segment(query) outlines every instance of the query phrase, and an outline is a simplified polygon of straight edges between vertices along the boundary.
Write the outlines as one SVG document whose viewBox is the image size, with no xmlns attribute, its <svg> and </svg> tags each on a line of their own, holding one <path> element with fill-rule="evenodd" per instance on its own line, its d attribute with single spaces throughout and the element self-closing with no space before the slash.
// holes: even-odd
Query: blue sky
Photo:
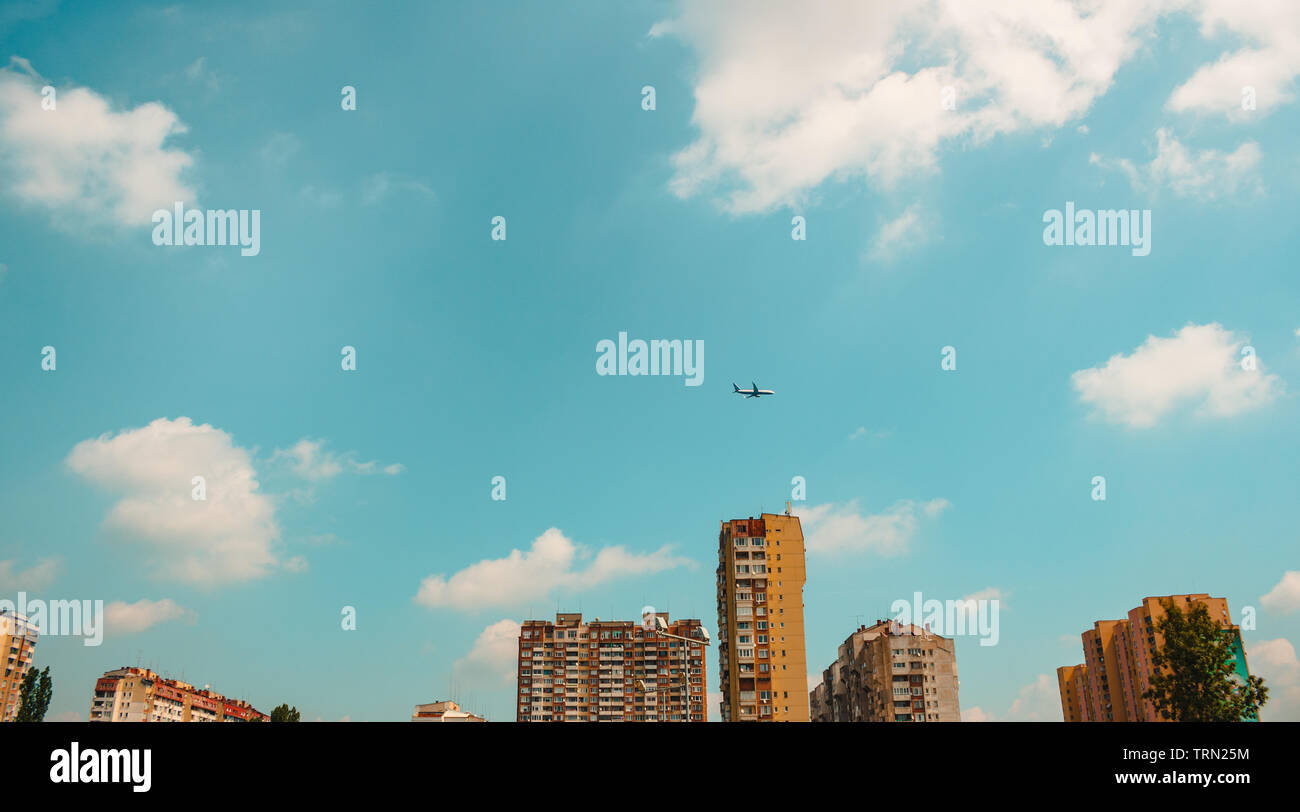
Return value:
<svg viewBox="0 0 1300 812">
<path fill-rule="evenodd" d="M 1155 595 L 1204 591 L 1259 612 L 1245 639 L 1252 668 L 1277 688 L 1263 718 L 1300 718 L 1300 578 L 1296 552 L 1300 290 L 1295 277 L 1297 57 L 1279 44 L 1300 22 L 1294 9 L 1241 10 L 1208 1 L 1109 5 L 1095 15 L 920 4 L 903 10 L 670 4 L 355 7 L 15 5 L 0 24 L 0 416 L 0 595 L 121 602 L 102 647 L 47 636 L 36 656 L 56 677 L 51 717 L 84 718 L 96 675 L 137 661 L 269 708 L 289 701 L 309 719 L 402 720 L 415 704 L 453 695 L 495 719 L 513 719 L 511 622 L 566 611 L 631 619 L 645 603 L 713 624 L 717 521 L 784 509 L 795 475 L 807 478 L 809 671 L 820 672 L 858 622 L 887 616 L 894 599 L 1000 597 L 999 645 L 959 639 L 960 701 L 969 718 L 1059 718 L 1054 668 L 1082 661 L 1078 633 Z M 261 210 L 261 249 L 154 246 L 149 215 L 180 196 L 190 207 Z M 619 334 L 703 342 L 704 385 L 672 377 L 598 377 L 596 343 Z M 1042 215 L 1070 201 L 1081 209 L 1150 209 L 1153 248 L 1045 246 Z M 753 380 L 779 394 L 750 403 L 730 391 Z M 208 501 L 189 498 L 194 474 L 206 475 Z M 341 607 L 356 607 L 357 630 L 340 629 Z M 342 347 L 356 348 L 357 370 L 340 369 Z M 41 87 L 56 88 L 57 109 L 41 110 Z M 791 240 L 793 216 L 806 217 L 807 240 Z M 490 499 L 495 475 L 507 477 L 507 499 Z M 1242 84 L 1256 88 L 1256 109 L 1242 110 Z M 940 369 L 944 346 L 956 348 L 957 370 Z M 490 239 L 496 215 L 507 218 L 507 240 Z M 341 109 L 342 87 L 356 88 L 356 110 Z M 42 370 L 42 347 L 57 349 L 56 370 Z M 1107 477 L 1106 501 L 1090 498 L 1097 475 Z M 1255 348 L 1256 369 L 1241 368 L 1242 347 Z"/>
</svg>

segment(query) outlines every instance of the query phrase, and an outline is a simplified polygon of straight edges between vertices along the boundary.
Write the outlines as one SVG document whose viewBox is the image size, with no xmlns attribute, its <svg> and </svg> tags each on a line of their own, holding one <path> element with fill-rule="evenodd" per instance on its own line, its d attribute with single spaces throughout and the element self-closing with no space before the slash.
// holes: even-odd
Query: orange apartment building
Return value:
<svg viewBox="0 0 1300 812">
<path fill-rule="evenodd" d="M 810 721 L 805 646 L 803 590 L 806 581 L 804 540 L 799 518 L 790 514 L 788 504 L 786 513 L 722 521 L 719 535 L 717 579 L 718 655 L 722 696 L 721 715 L 722 721 Z"/>
<path fill-rule="evenodd" d="M 559 613 L 554 621 L 530 620 L 523 622 L 519 636 L 517 722 L 705 722 L 707 718 L 704 677 L 706 636 L 699 619 L 669 620 L 667 613 L 656 613 L 666 622 L 668 635 L 690 639 L 690 643 L 645 629 L 631 621 L 584 621 L 580 613 Z"/>
<path fill-rule="evenodd" d="M 106 673 L 97 680 L 89 716 L 91 722 L 206 722 L 269 721 L 269 716 L 259 711 L 246 701 L 226 697 L 207 688 L 199 689 L 181 681 L 163 678 L 151 670 L 133 667 L 125 667 Z"/>
<path fill-rule="evenodd" d="M 1245 678 L 1249 674 L 1239 628 L 1231 622 L 1226 599 L 1212 597 L 1205 593 L 1144 598 L 1139 606 L 1129 611 L 1126 619 L 1098 621 L 1081 635 L 1085 662 L 1074 666 L 1063 666 L 1056 670 L 1064 720 L 1071 722 L 1137 721 L 1142 722 L 1163 721 L 1153 703 L 1142 698 L 1155 672 L 1152 655 L 1164 643 L 1156 628 L 1166 612 L 1160 602 L 1172 599 L 1185 613 L 1198 604 L 1204 604 L 1211 615 L 1234 640 L 1237 674 Z"/>
<path fill-rule="evenodd" d="M 12 612 L 0 613 L 0 652 L 3 652 L 4 669 L 0 679 L 0 721 L 11 722 L 17 713 L 22 683 L 32 664 L 34 652 L 39 635 L 38 629 L 23 615 Z"/>
</svg>

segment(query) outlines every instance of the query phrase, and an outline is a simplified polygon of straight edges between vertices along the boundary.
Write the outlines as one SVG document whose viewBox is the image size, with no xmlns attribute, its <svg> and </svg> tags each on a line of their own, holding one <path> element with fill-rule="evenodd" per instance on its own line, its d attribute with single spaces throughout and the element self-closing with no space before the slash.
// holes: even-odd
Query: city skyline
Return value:
<svg viewBox="0 0 1300 812">
<path fill-rule="evenodd" d="M 955 635 L 965 720 L 1061 719 L 1057 667 L 1078 661 L 1079 634 L 1100 618 L 1122 618 L 1139 596 L 1212 593 L 1238 618 L 1251 669 L 1274 689 L 1261 718 L 1300 720 L 1300 564 L 1296 560 L 1300 290 L 1294 270 L 1300 112 L 1285 32 L 1300 31 L 1300 11 L 1206 1 L 1059 9 L 841 4 L 738 15 L 725 4 L 585 4 L 580 20 L 538 6 L 363 9 L 344 4 L 217 8 L 75 2 L 0 16 L 0 411 L 0 600 L 104 601 L 102 646 L 75 635 L 41 634 L 34 662 L 55 678 L 48 719 L 85 719 L 87 697 L 105 670 L 142 663 L 195 675 L 263 709 L 291 703 L 309 720 L 408 720 L 416 702 L 447 699 L 490 719 L 513 719 L 519 624 L 563 613 L 634 619 L 644 605 L 715 624 L 717 522 L 792 509 L 805 535 L 805 698 L 849 634 L 905 601 L 998 601 L 998 636 Z M 174 244 L 189 211 L 204 215 L 201 241 Z M 1222 67 L 1248 53 L 1251 95 Z M 704 675 L 711 721 L 723 691 L 712 664 Z M 749 400 L 732 390 L 753 381 L 779 394 Z"/>
</svg>

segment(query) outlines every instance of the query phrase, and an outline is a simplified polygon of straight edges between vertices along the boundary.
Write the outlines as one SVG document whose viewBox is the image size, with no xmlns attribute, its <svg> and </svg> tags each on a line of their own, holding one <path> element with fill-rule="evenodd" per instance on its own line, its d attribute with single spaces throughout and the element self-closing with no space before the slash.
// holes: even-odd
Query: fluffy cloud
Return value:
<svg viewBox="0 0 1300 812">
<path fill-rule="evenodd" d="M 924 228 L 917 205 L 912 205 L 898 217 L 882 226 L 876 237 L 871 249 L 871 258 L 880 261 L 887 261 L 915 246 L 924 236 Z"/>
<path fill-rule="evenodd" d="M 1262 152 L 1254 141 L 1245 141 L 1231 152 L 1208 149 L 1197 151 L 1188 148 L 1164 128 L 1157 130 L 1157 152 L 1151 162 L 1140 168 L 1127 159 L 1111 161 L 1093 153 L 1089 161 L 1097 166 L 1118 168 L 1126 175 L 1134 188 L 1149 193 L 1168 187 L 1178 196 L 1209 200 L 1233 197 L 1262 190 L 1258 169 Z"/>
<path fill-rule="evenodd" d="M 45 589 L 52 583 L 59 569 L 59 561 L 53 558 L 45 558 L 25 569 L 19 569 L 15 560 L 0 560 L 0 594 L 7 594 L 22 591 L 33 592 Z"/>
<path fill-rule="evenodd" d="M 1300 571 L 1287 571 L 1277 585 L 1265 595 L 1260 598 L 1260 602 L 1267 610 L 1283 613 L 1293 612 L 1300 608 Z"/>
<path fill-rule="evenodd" d="M 723 205 L 735 213 L 799 204 L 811 189 L 832 178 L 864 177 L 874 185 L 889 186 L 915 172 L 935 168 L 939 149 L 948 143 L 978 144 L 1000 134 L 1058 128 L 1076 122 L 1110 87 L 1119 68 L 1149 40 L 1161 15 L 1190 11 L 1208 38 L 1224 29 L 1252 43 L 1232 57 L 1196 72 L 1168 101 L 1175 110 L 1226 111 L 1239 103 L 1243 83 L 1257 86 L 1263 104 L 1291 98 L 1285 91 L 1300 63 L 1296 32 L 1300 7 L 1284 2 L 1262 3 L 1248 11 L 1236 0 L 1044 0 L 1012 4 L 1001 0 L 931 0 L 913 3 L 865 3 L 855 0 L 801 4 L 770 0 L 748 3 L 688 2 L 680 17 L 655 24 L 649 36 L 679 38 L 695 51 L 699 62 L 693 119 L 700 136 L 674 156 L 673 190 L 682 197 L 717 192 Z M 944 109 L 945 87 L 955 90 L 955 109 Z"/>
<path fill-rule="evenodd" d="M 1130 355 L 1114 354 L 1104 366 L 1077 371 L 1072 376 L 1072 383 L 1081 400 L 1096 407 L 1108 421 L 1138 428 L 1153 427 L 1162 416 L 1182 405 L 1194 404 L 1200 413 L 1216 417 L 1228 417 L 1258 408 L 1272 401 L 1281 392 L 1282 384 L 1277 375 L 1265 374 L 1261 362 L 1256 370 L 1242 370 L 1240 350 L 1247 340 L 1215 323 L 1203 325 L 1187 325 L 1170 338 L 1151 336 Z"/>
<path fill-rule="evenodd" d="M 979 706 L 974 706 L 962 711 L 962 721 L 970 722 L 1020 721 L 1025 722 L 1059 722 L 1064 720 L 1060 704 L 1059 689 L 1056 678 L 1047 674 L 1040 674 L 1034 681 L 1020 689 L 1016 698 L 1004 715 L 998 716 L 984 710 Z"/>
<path fill-rule="evenodd" d="M 58 85 L 56 110 L 43 110 L 41 89 L 46 83 L 25 60 L 14 56 L 9 67 L 0 70 L 0 185 L 21 202 L 45 208 L 53 216 L 75 218 L 77 226 L 85 223 L 149 226 L 153 210 L 171 207 L 175 200 L 195 204 L 195 190 L 183 177 L 194 161 L 186 151 L 165 146 L 168 140 L 187 131 L 174 112 L 155 101 L 116 111 L 106 98 L 87 88 Z"/>
<path fill-rule="evenodd" d="M 114 601 L 105 606 L 105 619 L 107 631 L 112 634 L 120 635 L 137 633 L 164 622 L 178 620 L 193 623 L 197 617 L 194 612 L 179 605 L 169 598 L 156 601 L 142 599 L 130 604 L 120 601 Z"/>
<path fill-rule="evenodd" d="M 159 418 L 146 426 L 77 443 L 65 462 L 72 471 L 120 497 L 104 520 L 105 527 L 128 540 L 147 546 L 149 565 L 159 576 L 207 586 L 264 577 L 279 563 L 271 548 L 280 535 L 271 500 L 261 492 L 249 451 L 234 444 L 230 435 L 209 425 L 194 425 L 188 417 L 173 419 Z M 205 477 L 206 501 L 192 498 L 192 478 Z"/>
<path fill-rule="evenodd" d="M 345 472 L 365 475 L 382 473 L 388 475 L 396 475 L 406 469 L 400 464 L 382 465 L 376 461 L 358 462 L 353 453 L 340 454 L 324 449 L 324 440 L 312 440 L 304 437 L 288 449 L 278 449 L 272 454 L 271 461 L 284 463 L 297 475 L 310 480 L 328 479 Z"/>
<path fill-rule="evenodd" d="M 526 601 L 544 597 L 557 589 L 571 590 L 589 588 L 614 579 L 651 574 L 694 563 L 687 559 L 673 556 L 669 545 L 647 554 L 631 553 L 621 546 L 602 547 L 593 557 L 556 528 L 550 528 L 535 540 L 528 551 L 512 550 L 508 556 L 498 559 L 487 559 L 471 565 L 451 576 L 431 575 L 423 579 L 414 600 L 425 606 L 476 610 L 496 606 L 517 606 Z M 590 560 L 584 569 L 578 565 Z"/>
<path fill-rule="evenodd" d="M 457 678 L 485 688 L 490 688 L 512 683 L 515 679 L 518 653 L 518 643 L 521 625 L 512 619 L 503 619 L 483 629 L 468 654 L 453 664 L 453 670 Z"/>
<path fill-rule="evenodd" d="M 870 551 L 887 556 L 905 553 L 917 531 L 922 518 L 933 519 L 951 505 L 946 499 L 939 498 L 924 502 L 905 500 L 896 503 L 881 514 L 860 514 L 856 499 L 845 504 L 826 504 L 796 509 L 795 514 L 799 516 L 804 529 L 806 550 L 811 553 L 858 552 Z"/>
<path fill-rule="evenodd" d="M 1252 674 L 1263 678 L 1269 691 L 1268 699 L 1261 711 L 1261 719 L 1265 721 L 1300 721 L 1300 664 L 1293 644 L 1284 637 L 1272 640 L 1258 641 L 1250 644 L 1248 651 L 1249 664 Z"/>
<path fill-rule="evenodd" d="M 1292 86 L 1300 68 L 1300 5 L 1286 0 L 1266 0 L 1262 2 L 1242 3 L 1235 0 L 1199 0 L 1196 4 L 1202 33 L 1206 38 L 1228 36 L 1242 45 L 1236 50 L 1222 55 L 1214 63 L 1200 67 L 1189 79 L 1174 90 L 1167 102 L 1168 109 L 1182 112 L 1221 113 L 1233 118 L 1244 118 L 1256 113 L 1242 109 L 1243 87 L 1255 87 L 1259 113 L 1266 113 L 1275 107 L 1293 100 Z"/>
</svg>

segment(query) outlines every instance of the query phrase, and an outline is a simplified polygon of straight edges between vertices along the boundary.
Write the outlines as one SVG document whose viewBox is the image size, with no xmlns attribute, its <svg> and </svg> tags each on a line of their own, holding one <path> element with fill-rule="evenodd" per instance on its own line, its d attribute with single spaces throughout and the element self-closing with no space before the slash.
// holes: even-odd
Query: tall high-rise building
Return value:
<svg viewBox="0 0 1300 812">
<path fill-rule="evenodd" d="M 270 718 L 245 701 L 228 698 L 207 688 L 201 689 L 180 681 L 161 677 L 150 669 L 124 667 L 104 673 L 96 682 L 89 718 L 90 722 L 203 722 L 266 721 Z"/>
<path fill-rule="evenodd" d="M 879 620 L 870 627 L 862 626 L 839 646 L 837 659 L 823 673 L 823 680 L 810 693 L 813 722 L 956 722 L 961 720 L 958 693 L 958 679 L 954 641 L 928 631 L 924 628 L 885 620 Z"/>
<path fill-rule="evenodd" d="M 1129 611 L 1127 619 L 1098 621 L 1081 635 L 1085 663 L 1060 667 L 1057 671 L 1063 716 L 1066 721 L 1164 721 L 1152 702 L 1143 698 L 1156 671 L 1152 659 L 1155 651 L 1164 643 L 1157 626 L 1165 613 L 1162 601 L 1171 600 L 1186 613 L 1198 604 L 1204 604 L 1210 615 L 1232 639 L 1235 656 L 1235 673 L 1242 681 L 1250 677 L 1239 628 L 1231 622 L 1226 599 L 1212 597 L 1205 593 L 1158 597 L 1145 597 L 1139 606 Z"/>
<path fill-rule="evenodd" d="M 633 621 L 583 621 L 581 613 L 559 613 L 555 621 L 529 620 L 522 623 L 519 640 L 517 722 L 611 722 L 707 722 L 706 693 L 704 678 L 706 634 L 699 619 L 669 620 L 668 613 L 656 613 L 664 620 L 667 634 L 647 630 Z"/>
<path fill-rule="evenodd" d="M 717 571 L 718 655 L 722 696 L 721 715 L 722 721 L 809 721 L 803 599 L 805 580 L 805 549 L 800 520 L 787 514 L 761 514 L 760 518 L 737 519 L 721 522 Z"/>
<path fill-rule="evenodd" d="M 0 650 L 3 654 L 4 662 L 3 674 L 0 678 L 0 721 L 11 722 L 17 713 L 23 680 L 31 667 L 39 632 L 26 616 L 12 612 L 0 612 Z"/>
</svg>

